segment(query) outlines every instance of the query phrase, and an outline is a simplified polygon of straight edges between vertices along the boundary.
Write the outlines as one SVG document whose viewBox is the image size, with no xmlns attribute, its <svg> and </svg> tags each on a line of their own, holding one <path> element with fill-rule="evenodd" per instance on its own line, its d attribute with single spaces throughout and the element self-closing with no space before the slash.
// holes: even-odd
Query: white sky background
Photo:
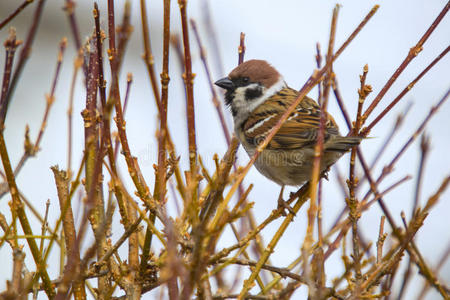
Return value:
<svg viewBox="0 0 450 300">
<path fill-rule="evenodd" d="M 291 87 L 300 88 L 315 68 L 315 43 L 320 42 L 324 52 L 328 41 L 331 13 L 336 1 L 269 1 L 263 0 L 241 1 L 237 0 L 213 1 L 209 3 L 223 61 L 223 74 L 217 68 L 203 23 L 204 1 L 188 1 L 188 15 L 197 21 L 215 79 L 225 76 L 237 63 L 237 47 L 241 30 L 246 33 L 246 59 L 265 59 L 277 68 Z M 73 41 L 60 1 L 48 0 L 33 50 L 8 112 L 5 135 L 11 160 L 15 166 L 23 152 L 23 136 L 25 124 L 30 124 L 32 140 L 36 137 L 45 106 L 44 94 L 49 92 L 54 71 L 59 39 L 68 35 L 69 43 L 57 88 L 56 101 L 52 110 L 38 157 L 29 160 L 17 179 L 18 186 L 43 215 L 46 200 L 51 199 L 50 224 L 54 224 L 58 209 L 55 184 L 50 166 L 57 164 L 66 169 L 67 152 L 66 137 L 67 127 L 66 114 L 74 53 Z M 445 0 L 379 1 L 381 7 L 369 23 L 336 62 L 334 66 L 344 100 L 351 116 L 355 116 L 360 75 L 365 64 L 369 65 L 367 83 L 372 85 L 373 93 L 368 97 L 367 106 L 446 4 Z M 148 182 L 153 183 L 153 164 L 156 160 L 156 146 L 154 138 L 157 118 L 146 70 L 141 58 L 143 52 L 138 1 L 132 1 L 134 30 L 124 63 L 121 86 L 125 87 L 126 72 L 132 72 L 134 77 L 126 119 L 128 137 L 134 155 L 138 156 L 141 167 Z M 362 146 L 368 160 L 378 151 L 397 116 L 409 103 L 413 105 L 400 131 L 373 174 L 377 177 L 382 166 L 389 162 L 449 87 L 450 56 L 447 56 L 422 79 L 386 118 L 375 127 L 370 135 L 374 138 L 363 141 Z M 213 169 L 212 155 L 217 152 L 221 157 L 226 149 L 225 141 L 210 98 L 210 94 L 195 40 L 191 34 L 193 70 L 196 74 L 195 85 L 197 140 L 199 152 L 206 164 Z M 450 102 L 445 104 L 425 129 L 431 139 L 431 151 L 425 168 L 421 204 L 434 193 L 444 177 L 450 173 L 450 120 Z M 434 267 L 437 261 L 448 247 L 450 239 L 448 215 L 450 211 L 450 192 L 447 191 L 430 214 L 416 237 L 416 242 L 430 266 Z M 397 164 L 394 172 L 380 188 L 381 190 L 407 174 L 415 177 L 384 198 L 398 225 L 401 224 L 400 212 L 404 210 L 409 220 L 413 198 L 415 179 L 420 155 L 418 139 Z M 376 115 L 450 43 L 450 17 L 446 16 L 427 42 L 422 52 L 408 67 L 373 113 L 369 121 Z M 178 60 L 172 50 L 170 68 L 169 125 L 179 153 L 186 166 L 187 141 L 185 123 L 184 93 Z M 275 266 L 285 266 L 298 256 L 306 228 L 305 205 L 280 241 L 271 260 Z M 263 220 L 276 205 L 279 187 L 252 169 L 244 182 L 255 185 L 248 199 L 255 202 L 254 213 L 258 221 Z M 341 1 L 336 38 L 336 47 L 340 46 L 377 1 Z M 332 170 L 325 186 L 323 217 L 325 231 L 345 204 Z M 161 69 L 162 31 L 162 1 L 148 1 L 152 44 L 155 57 L 157 74 Z M 85 96 L 80 79 L 75 98 L 74 122 L 75 126 L 73 166 L 79 164 L 83 143 L 83 130 L 80 112 L 84 106 Z M 366 240 L 376 240 L 381 210 L 376 205 L 360 220 Z M 77 12 L 83 39 L 89 35 L 93 27 L 91 0 L 80 0 Z M 11 250 L 5 246 L 0 251 L 3 267 L 0 273 L 0 290 L 5 289 L 5 280 L 11 277 Z M 28 29 L 35 5 L 29 7 L 11 24 L 17 28 L 18 37 L 23 39 Z M 329 280 L 343 268 L 337 251 L 326 265 Z M 348 131 L 333 97 L 328 110 L 335 116 L 343 134 Z M 181 33 L 177 1 L 172 1 L 172 31 Z M 17 5 L 14 1 L 5 4 L 3 0 L 0 4 L 0 21 Z M 8 202 L 11 196 L 7 195 L 0 199 L 0 210 L 9 217 Z M 422 281 L 414 281 L 405 299 L 411 299 L 422 285 Z M 450 265 L 447 261 L 439 277 L 448 284 L 450 280 Z M 263 232 L 267 244 L 280 222 L 275 222 Z M 53 279 L 58 266 L 56 253 L 48 265 Z M 120 24 L 123 1 L 116 1 L 117 16 L 115 24 Z M 233 244 L 236 240 L 228 234 L 229 239 L 220 241 L 218 248 Z M 106 6 L 101 3 L 102 25 L 106 28 Z M 240 150 L 239 163 L 245 165 L 249 157 Z M 341 171 L 348 172 L 347 157 L 340 162 Z M 305 298 L 305 288 L 296 294 L 297 299 Z M 0 38 L 4 42 L 8 30 L 0 31 Z M 435 299 L 439 296 L 433 292 L 426 299 Z M 35 223 L 34 232 L 40 232 L 40 225 Z M 309 95 L 317 99 L 317 91 L 313 90 Z M 2 49 L 0 56 L 3 68 L 4 53 Z M 31 255 L 27 254 L 27 260 L 32 267 Z M 229 125 L 232 119 L 226 111 Z M 117 238 L 121 233 L 115 233 L 112 238 Z M 123 163 L 124 177 L 128 180 Z M 360 191 L 365 194 L 366 186 Z"/>
</svg>

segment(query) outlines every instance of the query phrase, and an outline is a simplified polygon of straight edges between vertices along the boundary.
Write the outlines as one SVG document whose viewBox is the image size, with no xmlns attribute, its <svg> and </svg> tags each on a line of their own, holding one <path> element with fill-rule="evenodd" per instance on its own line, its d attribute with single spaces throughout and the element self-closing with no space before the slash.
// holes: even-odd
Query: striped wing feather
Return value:
<svg viewBox="0 0 450 300">
<path fill-rule="evenodd" d="M 308 97 L 305 96 L 268 145 L 267 149 L 279 150 L 298 149 L 315 144 L 320 122 L 320 108 L 316 102 Z M 290 88 L 285 88 L 280 91 L 254 110 L 243 126 L 243 131 L 247 142 L 256 145 L 265 138 L 291 104 L 298 98 L 298 91 Z M 325 136 L 325 142 L 332 135 L 339 135 L 338 128 L 333 118 L 327 112 L 327 118 Z"/>
</svg>

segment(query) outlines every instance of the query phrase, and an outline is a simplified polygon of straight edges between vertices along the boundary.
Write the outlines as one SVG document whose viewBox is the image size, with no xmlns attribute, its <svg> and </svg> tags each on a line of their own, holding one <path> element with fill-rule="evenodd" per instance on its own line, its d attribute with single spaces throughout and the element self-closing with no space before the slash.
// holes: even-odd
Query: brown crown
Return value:
<svg viewBox="0 0 450 300">
<path fill-rule="evenodd" d="M 261 83 L 264 87 L 269 88 L 279 80 L 280 75 L 277 70 L 264 60 L 248 60 L 240 65 L 230 72 L 228 77 L 231 79 L 242 77 L 248 77 L 251 82 L 257 82 Z"/>
</svg>

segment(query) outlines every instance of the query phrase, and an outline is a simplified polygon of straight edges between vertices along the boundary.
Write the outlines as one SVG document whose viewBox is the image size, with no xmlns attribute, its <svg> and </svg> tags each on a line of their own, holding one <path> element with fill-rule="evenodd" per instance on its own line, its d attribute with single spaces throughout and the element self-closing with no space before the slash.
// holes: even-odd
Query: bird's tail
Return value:
<svg viewBox="0 0 450 300">
<path fill-rule="evenodd" d="M 338 136 L 331 139 L 325 143 L 324 148 L 325 152 L 326 151 L 347 152 L 349 149 L 355 146 L 359 145 L 363 137 L 349 136 L 346 137 L 342 136 Z"/>
</svg>

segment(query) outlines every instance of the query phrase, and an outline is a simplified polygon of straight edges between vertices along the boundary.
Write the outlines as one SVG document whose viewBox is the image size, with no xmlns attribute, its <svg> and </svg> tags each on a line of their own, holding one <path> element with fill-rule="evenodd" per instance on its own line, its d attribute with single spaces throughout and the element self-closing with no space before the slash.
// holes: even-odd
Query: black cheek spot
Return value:
<svg viewBox="0 0 450 300">
<path fill-rule="evenodd" d="M 233 100 L 235 96 L 235 92 L 234 90 L 230 90 L 226 92 L 225 97 L 225 104 L 228 106 L 230 106 L 233 101 Z"/>
<path fill-rule="evenodd" d="M 254 88 L 250 88 L 246 89 L 245 93 L 245 97 L 247 101 L 250 101 L 257 98 L 261 96 L 263 92 L 261 87 L 256 87 Z"/>
</svg>

